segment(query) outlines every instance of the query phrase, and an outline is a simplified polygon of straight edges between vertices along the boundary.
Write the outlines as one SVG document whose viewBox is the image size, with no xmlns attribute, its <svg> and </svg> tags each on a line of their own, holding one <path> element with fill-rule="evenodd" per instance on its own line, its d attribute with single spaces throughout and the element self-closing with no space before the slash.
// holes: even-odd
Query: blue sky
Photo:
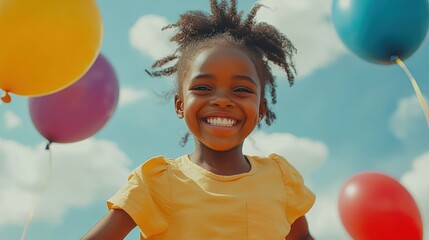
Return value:
<svg viewBox="0 0 429 240">
<path fill-rule="evenodd" d="M 253 141 L 246 142 L 244 149 L 248 154 L 264 154 L 275 152 L 282 154 L 302 172 L 306 182 L 317 195 L 317 203 L 308 215 L 310 230 L 317 239 L 350 239 L 342 228 L 337 209 L 338 190 L 348 178 L 360 172 L 370 170 L 380 171 L 396 178 L 412 193 L 419 205 L 425 226 L 429 226 L 429 178 L 424 169 L 429 169 L 429 130 L 411 85 L 402 69 L 396 65 L 377 65 L 366 62 L 353 55 L 343 46 L 335 32 L 330 15 L 331 0 L 262 0 L 269 7 L 261 9 L 256 19 L 273 24 L 289 37 L 298 49 L 296 60 L 298 75 L 296 83 L 291 89 L 284 76 L 277 70 L 278 90 L 278 103 L 274 108 L 279 118 L 271 127 L 264 126 L 252 134 Z M 183 1 L 159 0 L 155 1 L 143 0 L 98 0 L 104 23 L 104 37 L 101 51 L 113 66 L 120 82 L 120 102 L 112 118 L 102 130 L 89 139 L 73 144 L 52 144 L 53 162 L 52 177 L 27 233 L 26 239 L 77 239 L 92 227 L 106 212 L 105 202 L 124 182 L 129 172 L 153 155 L 176 157 L 192 151 L 192 141 L 182 149 L 179 145 L 180 138 L 186 133 L 186 125 L 176 117 L 172 102 L 156 95 L 172 88 L 172 79 L 152 79 L 143 71 L 149 68 L 155 58 L 161 57 L 170 52 L 166 33 L 160 32 L 159 28 L 178 19 L 179 14 L 189 10 L 209 10 L 208 0 L 189 0 Z M 27 97 L 14 96 L 12 103 L 0 107 L 0 239 L 18 239 L 37 192 L 48 174 L 47 154 L 44 149 L 45 141 L 34 127 L 28 114 Z M 418 51 L 405 62 L 418 82 L 424 95 L 429 94 L 429 73 L 427 68 L 429 45 L 427 38 Z M 247 14 L 254 2 L 241 0 L 238 7 Z M 138 239 L 138 231 L 133 231 L 127 239 Z"/>
</svg>

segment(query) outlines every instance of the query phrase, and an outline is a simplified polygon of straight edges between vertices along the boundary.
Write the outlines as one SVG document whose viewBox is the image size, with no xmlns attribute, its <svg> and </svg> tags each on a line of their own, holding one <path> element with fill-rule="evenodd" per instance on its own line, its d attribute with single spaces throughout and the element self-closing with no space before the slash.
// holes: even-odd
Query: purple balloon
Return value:
<svg viewBox="0 0 429 240">
<path fill-rule="evenodd" d="M 62 143 L 67 143 L 76 142 L 88 138 L 100 130 L 112 116 L 117 106 L 119 94 L 119 84 L 114 70 L 109 62 L 100 54 L 93 65 L 82 78 L 72 85 L 62 90 L 52 94 L 39 97 L 35 97 L 29 98 L 29 108 L 32 121 L 39 133 L 51 142 Z"/>
</svg>

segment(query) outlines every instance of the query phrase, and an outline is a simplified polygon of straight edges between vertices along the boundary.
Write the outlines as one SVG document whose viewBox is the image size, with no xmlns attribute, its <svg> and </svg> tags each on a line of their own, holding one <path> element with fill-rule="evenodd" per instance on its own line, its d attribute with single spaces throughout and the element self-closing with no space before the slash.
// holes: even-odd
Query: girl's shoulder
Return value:
<svg viewBox="0 0 429 240">
<path fill-rule="evenodd" d="M 174 159 L 165 157 L 161 155 L 159 155 L 150 158 L 144 162 L 139 166 L 133 170 L 132 174 L 140 176 L 140 177 L 145 179 L 150 178 L 161 177 L 166 175 L 167 174 L 167 170 L 173 166 L 174 168 L 175 163 Z"/>
<path fill-rule="evenodd" d="M 159 155 L 150 158 L 143 163 L 142 162 L 141 166 L 143 169 L 147 169 L 160 168 L 160 169 L 167 168 L 173 159 L 168 158 L 161 155 Z"/>
<path fill-rule="evenodd" d="M 303 181 L 301 175 L 295 167 L 291 164 L 290 164 L 286 158 L 280 155 L 275 153 L 272 153 L 267 156 L 251 156 L 251 157 L 258 166 L 259 167 L 263 166 L 265 167 L 274 168 L 280 171 L 282 176 L 285 183 L 292 181 Z"/>
<path fill-rule="evenodd" d="M 275 153 L 272 153 L 267 156 L 247 156 L 250 157 L 255 162 L 259 165 L 267 165 L 274 166 L 272 165 L 282 168 L 286 168 L 293 167 L 288 161 L 287 159 L 280 155 Z"/>
</svg>

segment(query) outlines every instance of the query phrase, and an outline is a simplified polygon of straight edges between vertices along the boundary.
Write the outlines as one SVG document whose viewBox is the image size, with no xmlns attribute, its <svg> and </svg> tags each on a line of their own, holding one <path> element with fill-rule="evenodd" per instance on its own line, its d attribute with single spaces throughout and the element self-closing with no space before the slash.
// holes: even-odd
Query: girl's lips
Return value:
<svg viewBox="0 0 429 240">
<path fill-rule="evenodd" d="M 220 111 L 212 111 L 214 112 L 209 112 L 201 115 L 203 119 L 214 118 L 223 118 L 230 119 L 238 121 L 239 117 L 239 115 L 233 113 Z"/>
</svg>

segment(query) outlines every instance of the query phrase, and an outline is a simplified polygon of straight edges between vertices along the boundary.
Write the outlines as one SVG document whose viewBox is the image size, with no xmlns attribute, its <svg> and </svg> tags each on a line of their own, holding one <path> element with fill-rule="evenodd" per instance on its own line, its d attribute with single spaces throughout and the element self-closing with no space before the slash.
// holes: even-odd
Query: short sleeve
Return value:
<svg viewBox="0 0 429 240">
<path fill-rule="evenodd" d="M 273 159 L 278 165 L 281 171 L 287 195 L 286 216 L 289 223 L 291 224 L 298 218 L 305 215 L 309 211 L 313 205 L 315 201 L 315 196 L 304 184 L 303 178 L 297 170 L 284 158 L 276 154 L 272 154 L 268 157 Z"/>
<path fill-rule="evenodd" d="M 150 159 L 140 166 L 133 170 L 133 172 L 129 175 L 127 183 L 119 189 L 120 190 L 107 201 L 107 205 L 109 209 L 122 209 L 130 215 L 140 229 L 143 237 L 147 238 L 153 235 L 164 232 L 168 227 L 171 214 L 170 201 L 170 190 L 168 178 L 168 166 L 166 160 L 161 156 Z"/>
</svg>

